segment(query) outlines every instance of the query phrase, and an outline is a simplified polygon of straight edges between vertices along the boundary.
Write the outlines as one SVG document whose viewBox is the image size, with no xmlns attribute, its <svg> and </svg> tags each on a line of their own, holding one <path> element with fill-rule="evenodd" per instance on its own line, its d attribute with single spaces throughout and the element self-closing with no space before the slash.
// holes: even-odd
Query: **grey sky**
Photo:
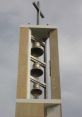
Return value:
<svg viewBox="0 0 82 117">
<path fill-rule="evenodd" d="M 60 73 L 62 92 L 62 101 L 63 113 L 63 117 L 82 117 L 82 0 L 40 0 L 41 2 L 41 8 L 44 13 L 46 18 L 43 20 L 41 20 L 41 24 L 46 24 L 57 25 L 59 28 L 59 47 Z M 32 0 L 0 0 L 0 117 L 13 117 L 15 116 L 16 86 L 17 76 L 18 56 L 18 52 L 19 44 L 18 46 L 19 38 L 19 29 L 20 25 L 29 23 L 34 24 L 36 23 L 36 12 L 32 5 Z"/>
</svg>

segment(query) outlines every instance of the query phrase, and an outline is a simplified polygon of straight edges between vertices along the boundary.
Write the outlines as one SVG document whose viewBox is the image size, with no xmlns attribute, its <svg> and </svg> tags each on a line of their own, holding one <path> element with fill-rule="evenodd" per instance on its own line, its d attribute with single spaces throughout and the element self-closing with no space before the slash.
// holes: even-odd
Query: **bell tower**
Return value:
<svg viewBox="0 0 82 117">
<path fill-rule="evenodd" d="M 57 27 L 48 25 L 39 25 L 39 16 L 44 17 L 44 16 L 40 10 L 39 7 L 39 2 L 36 3 L 33 3 L 34 6 L 37 10 L 37 25 L 29 25 L 21 26 L 20 29 L 20 35 L 19 52 L 19 56 L 18 73 L 17 88 L 16 107 L 16 112 L 15 117 L 60 117 L 62 116 L 61 111 L 61 101 L 60 82 L 59 67 L 58 48 L 58 31 Z"/>
</svg>

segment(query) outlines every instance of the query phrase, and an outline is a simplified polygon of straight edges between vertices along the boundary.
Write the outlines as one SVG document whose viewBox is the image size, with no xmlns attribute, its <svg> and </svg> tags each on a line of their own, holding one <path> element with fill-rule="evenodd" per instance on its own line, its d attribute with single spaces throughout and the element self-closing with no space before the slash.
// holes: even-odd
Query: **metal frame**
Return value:
<svg viewBox="0 0 82 117">
<path fill-rule="evenodd" d="M 35 62 L 39 62 L 41 66 L 45 68 L 46 67 L 46 63 L 39 60 L 33 56 L 31 56 L 31 61 Z"/>
<path fill-rule="evenodd" d="M 34 82 L 36 82 L 40 84 L 40 86 L 44 88 L 44 99 L 48 98 L 47 97 L 47 95 L 46 88 L 47 90 L 46 85 L 46 52 L 45 54 L 46 50 L 45 52 L 46 44 L 47 43 L 42 42 L 36 38 L 32 35 L 31 36 L 31 41 L 36 41 L 40 42 L 40 43 L 44 48 L 44 62 L 41 61 L 35 57 L 31 55 L 31 57 L 30 55 L 31 61 L 35 62 L 39 62 L 40 64 L 44 69 L 44 83 L 42 83 L 38 80 L 32 77 L 31 76 L 31 81 Z"/>
<path fill-rule="evenodd" d="M 46 88 L 46 83 L 41 82 L 35 78 L 31 76 L 30 79 L 32 82 L 39 83 L 41 87 Z"/>
<path fill-rule="evenodd" d="M 36 41 L 40 42 L 40 44 L 44 47 L 45 47 L 45 43 L 36 38 L 32 35 L 31 38 L 32 41 Z"/>
</svg>

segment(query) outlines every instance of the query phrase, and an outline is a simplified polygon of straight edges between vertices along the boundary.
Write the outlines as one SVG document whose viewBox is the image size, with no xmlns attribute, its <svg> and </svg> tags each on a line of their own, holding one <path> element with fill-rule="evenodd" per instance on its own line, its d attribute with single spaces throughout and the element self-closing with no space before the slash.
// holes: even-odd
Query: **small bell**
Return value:
<svg viewBox="0 0 82 117">
<path fill-rule="evenodd" d="M 34 77 L 39 77 L 43 74 L 43 70 L 41 68 L 40 64 L 37 62 L 33 64 L 33 68 L 31 70 L 31 75 Z"/>
<path fill-rule="evenodd" d="M 35 57 L 38 57 L 42 55 L 44 51 L 43 47 L 41 46 L 40 42 L 35 42 L 34 41 L 33 46 L 31 49 L 31 55 Z"/>
<path fill-rule="evenodd" d="M 31 94 L 36 97 L 40 96 L 42 93 L 42 89 L 41 91 L 39 83 L 34 83 L 33 88 L 31 91 Z"/>
</svg>

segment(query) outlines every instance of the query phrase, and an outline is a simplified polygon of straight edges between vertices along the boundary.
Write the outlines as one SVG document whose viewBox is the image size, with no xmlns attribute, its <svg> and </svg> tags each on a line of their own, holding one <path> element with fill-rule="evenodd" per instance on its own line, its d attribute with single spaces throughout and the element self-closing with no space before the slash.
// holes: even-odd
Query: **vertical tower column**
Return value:
<svg viewBox="0 0 82 117">
<path fill-rule="evenodd" d="M 16 113 L 15 117 L 56 117 L 61 117 L 61 99 L 60 84 L 59 65 L 58 49 L 58 45 L 57 28 L 52 26 L 46 26 L 38 25 L 32 26 L 34 25 L 28 25 L 30 26 L 21 27 L 20 30 L 20 35 L 19 54 L 18 75 L 17 86 Z M 45 48 L 47 39 L 49 39 L 50 45 L 50 55 L 51 67 L 50 72 L 51 70 L 51 76 L 49 76 L 51 80 L 51 87 L 50 89 L 51 90 L 47 91 L 48 87 L 48 79 L 46 69 L 47 63 L 45 59 L 43 59 L 47 56 L 46 54 L 46 50 Z M 49 94 L 49 91 L 52 93 L 51 94 L 50 98 L 47 96 L 45 95 Z M 33 98 L 33 96 L 39 96 L 39 100 L 37 97 L 37 99 Z M 36 46 L 35 42 L 39 42 Z"/>
<path fill-rule="evenodd" d="M 57 30 L 54 30 L 50 32 L 50 54 L 51 68 L 51 95 L 52 99 L 61 99 L 60 86 L 60 81 L 59 66 L 59 61 L 58 46 L 58 39 Z"/>
<path fill-rule="evenodd" d="M 61 100 L 61 96 L 60 85 L 60 80 L 59 65 L 59 60 L 58 45 L 58 38 L 57 29 L 56 29 L 50 32 L 50 60 L 51 68 L 50 66 L 51 71 L 50 69 L 51 73 L 51 98 L 54 99 Z M 61 105 L 60 103 L 59 105 L 53 106 L 47 109 L 48 115 L 47 117 L 54 117 L 52 116 L 57 117 L 61 117 L 62 116 Z"/>
<path fill-rule="evenodd" d="M 30 61 L 31 57 L 30 59 L 31 55 L 31 32 L 30 28 L 25 27 L 21 27 L 20 30 L 20 36 L 19 51 L 19 57 L 18 72 L 17 87 L 17 92 L 16 99 L 19 100 L 28 100 L 32 99 L 30 97 Z M 36 103 L 32 103 L 28 101 L 28 103 L 22 103 L 22 101 L 19 102 L 19 104 L 16 100 L 16 110 L 15 117 L 38 117 L 39 114 L 39 117 L 44 117 L 44 104 L 40 104 L 35 102 Z"/>
<path fill-rule="evenodd" d="M 18 73 L 17 88 L 17 97 L 18 99 L 25 98 L 29 98 L 30 92 L 29 91 L 29 87 L 30 73 L 29 74 L 30 68 L 30 40 L 31 42 L 30 36 L 31 34 L 29 33 L 31 33 L 29 29 L 24 27 L 21 27 L 20 30 L 20 42 L 19 46 L 20 44 L 19 49 L 19 60 L 18 69 Z"/>
</svg>

